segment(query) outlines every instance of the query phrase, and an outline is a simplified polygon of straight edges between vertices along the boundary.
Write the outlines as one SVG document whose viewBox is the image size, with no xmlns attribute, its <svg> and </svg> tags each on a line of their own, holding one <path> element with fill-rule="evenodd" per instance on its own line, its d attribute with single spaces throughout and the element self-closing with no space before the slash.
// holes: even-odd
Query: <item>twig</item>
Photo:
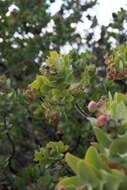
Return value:
<svg viewBox="0 0 127 190">
<path fill-rule="evenodd" d="M 85 119 L 90 116 L 76 103 L 75 106 L 76 109 Z"/>
<path fill-rule="evenodd" d="M 3 118 L 4 120 L 4 126 L 7 131 L 6 134 L 9 141 L 12 147 L 12 151 L 10 156 L 8 160 L 8 164 L 9 168 L 12 173 L 17 174 L 17 170 L 14 169 L 12 165 L 12 161 L 15 156 L 15 145 L 8 131 L 7 122 L 6 121 L 6 117 L 5 114 Z"/>
</svg>

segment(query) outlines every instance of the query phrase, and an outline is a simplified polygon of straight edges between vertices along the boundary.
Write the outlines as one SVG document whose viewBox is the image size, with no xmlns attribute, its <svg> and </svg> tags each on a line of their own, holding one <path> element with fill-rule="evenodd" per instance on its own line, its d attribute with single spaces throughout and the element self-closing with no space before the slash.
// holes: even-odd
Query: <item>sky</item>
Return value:
<svg viewBox="0 0 127 190">
<path fill-rule="evenodd" d="M 121 7 L 126 8 L 127 8 L 127 0 L 98 0 L 99 5 L 96 9 L 96 13 L 99 20 L 99 23 L 102 24 L 107 25 L 110 21 L 112 17 L 112 12 L 114 12 L 118 11 Z"/>
<path fill-rule="evenodd" d="M 94 13 L 96 14 L 100 24 L 104 24 L 105 25 L 109 23 L 112 17 L 112 12 L 114 12 L 118 11 L 121 7 L 126 7 L 127 9 L 127 0 L 98 0 L 98 6 L 96 6 Z M 61 5 L 62 0 L 56 0 L 56 3 L 53 3 L 52 7 L 50 9 L 53 15 L 54 14 L 55 14 L 56 11 L 57 13 L 57 9 L 58 11 Z"/>
</svg>

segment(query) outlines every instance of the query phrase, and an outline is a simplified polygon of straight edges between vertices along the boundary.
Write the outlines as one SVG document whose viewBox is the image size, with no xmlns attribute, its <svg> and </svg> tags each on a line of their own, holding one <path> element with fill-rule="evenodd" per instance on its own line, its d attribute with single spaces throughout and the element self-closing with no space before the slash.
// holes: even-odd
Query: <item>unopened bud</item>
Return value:
<svg viewBox="0 0 127 190">
<path fill-rule="evenodd" d="M 95 101 L 91 101 L 88 105 L 88 108 L 89 112 L 95 112 L 97 108 L 97 103 Z"/>
<path fill-rule="evenodd" d="M 98 126 L 102 126 L 106 124 L 109 120 L 109 117 L 105 115 L 100 115 L 96 120 L 96 125 Z"/>
<path fill-rule="evenodd" d="M 57 189 L 60 190 L 65 190 L 64 186 L 61 186 Z"/>
</svg>

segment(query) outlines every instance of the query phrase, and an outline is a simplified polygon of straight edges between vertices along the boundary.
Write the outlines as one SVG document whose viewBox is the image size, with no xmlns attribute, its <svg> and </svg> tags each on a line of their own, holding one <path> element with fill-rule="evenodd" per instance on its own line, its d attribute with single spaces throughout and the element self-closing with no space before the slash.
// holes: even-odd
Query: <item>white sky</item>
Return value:
<svg viewBox="0 0 127 190">
<path fill-rule="evenodd" d="M 100 24 L 104 24 L 104 25 L 109 23 L 112 17 L 112 12 L 116 12 L 117 11 L 122 7 L 127 9 L 127 0 L 98 0 L 99 5 L 96 10 L 96 14 L 97 14 L 99 21 Z"/>
</svg>

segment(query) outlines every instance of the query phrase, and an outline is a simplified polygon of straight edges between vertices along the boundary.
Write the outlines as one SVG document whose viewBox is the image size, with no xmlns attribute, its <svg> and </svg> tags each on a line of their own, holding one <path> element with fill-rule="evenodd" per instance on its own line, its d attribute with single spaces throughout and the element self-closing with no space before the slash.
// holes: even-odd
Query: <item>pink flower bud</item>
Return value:
<svg viewBox="0 0 127 190">
<path fill-rule="evenodd" d="M 88 105 L 88 108 L 89 112 L 95 112 L 97 108 L 97 103 L 95 101 L 91 101 Z"/>
<path fill-rule="evenodd" d="M 107 99 L 107 96 L 101 96 L 102 101 L 103 100 Z"/>
<path fill-rule="evenodd" d="M 100 102 L 98 102 L 96 106 L 98 107 L 96 108 L 100 108 L 103 104 Z"/>
<path fill-rule="evenodd" d="M 123 72 L 126 73 L 127 73 L 127 68 L 125 68 Z"/>
<path fill-rule="evenodd" d="M 97 126 L 102 126 L 106 124 L 109 120 L 109 117 L 105 115 L 100 115 L 96 120 L 96 122 L 95 122 Z"/>
<path fill-rule="evenodd" d="M 65 190 L 64 186 L 61 186 L 57 189 L 60 190 Z"/>
<path fill-rule="evenodd" d="M 109 66 L 113 67 L 116 67 L 116 64 L 112 64 Z"/>
</svg>

